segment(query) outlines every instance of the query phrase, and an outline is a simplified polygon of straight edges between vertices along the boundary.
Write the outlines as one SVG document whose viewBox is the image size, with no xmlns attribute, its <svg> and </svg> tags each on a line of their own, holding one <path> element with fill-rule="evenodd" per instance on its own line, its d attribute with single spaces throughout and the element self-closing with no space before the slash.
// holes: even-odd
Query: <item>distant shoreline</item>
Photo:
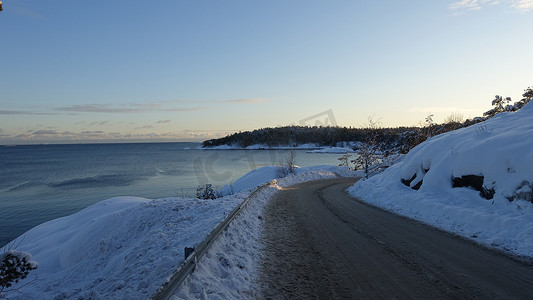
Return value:
<svg viewBox="0 0 533 300">
<path fill-rule="evenodd" d="M 262 145 L 258 144 L 246 147 L 242 147 L 235 145 L 223 145 L 208 147 L 200 146 L 195 149 L 200 150 L 305 150 L 309 153 L 331 153 L 338 154 L 353 153 L 357 152 L 353 149 L 354 145 L 346 143 L 342 147 L 324 146 L 319 146 L 315 144 L 306 144 L 295 146 L 280 146 L 270 147 L 266 145 Z"/>
</svg>

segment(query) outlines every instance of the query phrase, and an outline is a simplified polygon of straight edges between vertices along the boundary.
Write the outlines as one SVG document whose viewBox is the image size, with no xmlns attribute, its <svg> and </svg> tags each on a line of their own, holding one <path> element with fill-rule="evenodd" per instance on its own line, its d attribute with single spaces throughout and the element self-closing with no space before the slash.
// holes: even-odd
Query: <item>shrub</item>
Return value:
<svg viewBox="0 0 533 300">
<path fill-rule="evenodd" d="M 217 198 L 211 184 L 206 184 L 205 187 L 199 186 L 196 193 L 198 199 L 203 199 L 205 200 L 210 199 L 212 200 Z"/>
<path fill-rule="evenodd" d="M 17 283 L 20 279 L 25 279 L 30 271 L 37 268 L 37 263 L 31 260 L 31 256 L 29 253 L 16 251 L 17 250 L 10 250 L 0 255 L 0 294 L 6 288 L 11 287 L 13 283 Z"/>
</svg>

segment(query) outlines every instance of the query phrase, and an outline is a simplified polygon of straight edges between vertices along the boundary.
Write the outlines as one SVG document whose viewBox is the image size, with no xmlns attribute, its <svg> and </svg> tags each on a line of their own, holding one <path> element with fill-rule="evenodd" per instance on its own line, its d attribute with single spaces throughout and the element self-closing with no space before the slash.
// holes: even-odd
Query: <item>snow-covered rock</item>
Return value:
<svg viewBox="0 0 533 300">
<path fill-rule="evenodd" d="M 516 113 L 501 113 L 489 120 L 472 126 L 437 136 L 413 149 L 404 159 L 401 175 L 403 179 L 410 179 L 413 175 L 417 174 L 415 181 L 423 180 L 420 190 L 430 190 L 452 184 L 451 178 L 456 178 L 467 175 L 475 175 L 484 177 L 483 185 L 486 189 L 495 189 L 495 201 L 508 201 L 507 199 L 516 195 L 516 191 L 524 185 L 533 182 L 533 138 L 533 105 L 528 105 Z"/>
<path fill-rule="evenodd" d="M 519 111 L 510 113 L 501 113 L 484 122 L 433 137 L 413 149 L 397 164 L 382 173 L 367 180 L 356 183 L 350 190 L 353 195 L 376 205 L 476 240 L 484 244 L 502 249 L 520 255 L 533 256 L 533 203 L 531 203 L 531 189 L 533 182 L 533 124 L 533 104 L 528 104 Z"/>
</svg>

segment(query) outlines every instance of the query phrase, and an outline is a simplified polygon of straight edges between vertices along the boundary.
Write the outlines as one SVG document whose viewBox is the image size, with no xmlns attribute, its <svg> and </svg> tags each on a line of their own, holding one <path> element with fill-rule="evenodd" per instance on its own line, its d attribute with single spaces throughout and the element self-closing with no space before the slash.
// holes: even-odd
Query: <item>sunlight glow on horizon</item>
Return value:
<svg viewBox="0 0 533 300">
<path fill-rule="evenodd" d="M 148 6 L 139 1 L 115 1 L 104 7 L 85 2 L 45 3 L 34 0 L 5 2 L 0 17 L 3 44 L 0 80 L 0 144 L 69 143 L 104 141 L 200 141 L 241 131 L 292 124 L 325 111 L 333 111 L 338 126 L 363 127 L 369 116 L 379 118 L 385 127 L 416 126 L 430 113 L 438 123 L 454 112 L 470 118 L 482 115 L 496 94 L 519 101 L 524 89 L 533 85 L 529 66 L 533 65 L 531 38 L 533 0 L 397 1 L 364 2 L 338 1 L 271 1 L 264 3 L 237 1 L 164 1 Z"/>
</svg>

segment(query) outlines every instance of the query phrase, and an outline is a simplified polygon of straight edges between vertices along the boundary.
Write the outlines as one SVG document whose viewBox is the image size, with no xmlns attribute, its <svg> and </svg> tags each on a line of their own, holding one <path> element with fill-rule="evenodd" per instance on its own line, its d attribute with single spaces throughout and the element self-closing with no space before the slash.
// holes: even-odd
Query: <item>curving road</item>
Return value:
<svg viewBox="0 0 533 300">
<path fill-rule="evenodd" d="M 531 299 L 533 295 L 533 265 L 531 261 L 522 261 L 485 248 L 464 239 L 373 207 L 347 195 L 344 190 L 354 183 L 355 179 L 338 178 L 302 184 L 280 191 L 265 208 L 264 215 L 263 247 L 265 255 L 260 277 L 263 297 L 267 299 L 415 299 Z"/>
</svg>

